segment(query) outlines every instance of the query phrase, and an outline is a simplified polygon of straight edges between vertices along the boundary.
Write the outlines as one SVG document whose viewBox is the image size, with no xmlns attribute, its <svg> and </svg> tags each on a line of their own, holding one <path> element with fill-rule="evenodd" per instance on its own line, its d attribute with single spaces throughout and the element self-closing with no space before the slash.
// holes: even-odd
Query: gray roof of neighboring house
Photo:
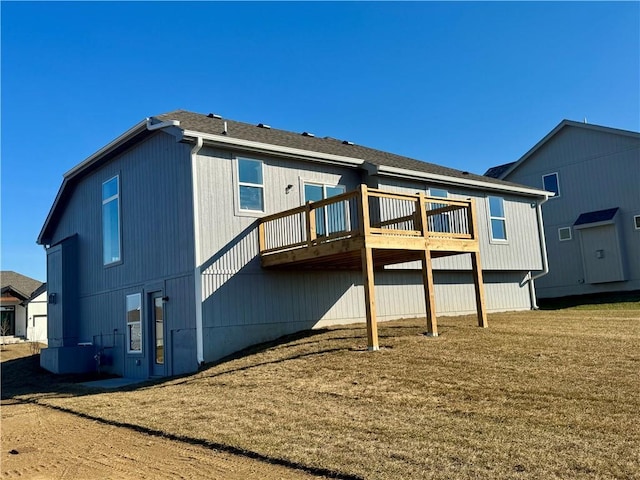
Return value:
<svg viewBox="0 0 640 480">
<path fill-rule="evenodd" d="M 38 290 L 44 283 L 13 271 L 0 271 L 0 279 L 1 287 L 3 290 L 10 286 L 16 293 L 22 294 L 26 298 L 30 298 L 34 292 Z"/>
<path fill-rule="evenodd" d="M 564 119 L 552 130 L 521 157 L 516 161 L 489 168 L 484 174 L 486 177 L 499 178 L 504 178 L 515 170 L 559 132 L 566 127 L 571 127 L 625 136 L 640 139 L 640 133 L 632 131 L 603 126 Z"/>
<path fill-rule="evenodd" d="M 160 121 L 176 120 L 180 122 L 179 128 L 215 135 L 223 135 L 225 121 L 227 125 L 227 137 L 335 155 L 364 160 L 370 164 L 404 169 L 462 179 L 474 180 L 498 185 L 523 186 L 519 184 L 495 179 L 489 179 L 483 176 L 374 149 L 329 137 L 311 136 L 273 128 L 262 128 L 256 125 L 190 112 L 182 109 L 155 116 Z"/>
<path fill-rule="evenodd" d="M 505 164 L 489 168 L 484 174 L 484 176 L 494 178 L 500 178 L 504 172 L 505 172 L 516 162 L 511 162 Z"/>
</svg>

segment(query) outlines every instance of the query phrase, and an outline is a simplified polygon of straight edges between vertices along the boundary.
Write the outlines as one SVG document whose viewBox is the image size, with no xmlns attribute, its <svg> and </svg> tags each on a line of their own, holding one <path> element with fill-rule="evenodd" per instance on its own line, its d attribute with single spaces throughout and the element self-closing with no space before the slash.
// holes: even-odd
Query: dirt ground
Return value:
<svg viewBox="0 0 640 480">
<path fill-rule="evenodd" d="M 186 479 L 304 479 L 319 478 L 306 472 L 244 456 L 141 433 L 127 428 L 101 423 L 59 410 L 7 397 L 4 391 L 1 409 L 1 479 L 17 478 L 38 480 L 61 479 L 169 479 L 173 478 Z M 4 350 L 3 362 L 16 353 Z M 8 386 L 3 378 L 3 389 Z M 3 368 L 3 377 L 9 372 Z"/>
</svg>

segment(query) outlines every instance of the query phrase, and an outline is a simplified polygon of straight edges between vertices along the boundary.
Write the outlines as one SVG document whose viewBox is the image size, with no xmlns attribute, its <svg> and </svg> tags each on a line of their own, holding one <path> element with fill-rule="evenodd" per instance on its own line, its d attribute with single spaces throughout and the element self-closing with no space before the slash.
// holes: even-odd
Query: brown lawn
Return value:
<svg viewBox="0 0 640 480">
<path fill-rule="evenodd" d="M 545 479 L 602 478 L 640 478 L 640 304 L 628 304 L 623 308 L 575 309 L 495 314 L 489 316 L 489 329 L 476 328 L 474 317 L 440 318 L 438 339 L 424 336 L 424 320 L 405 320 L 379 324 L 381 351 L 367 352 L 364 325 L 346 326 L 317 331 L 257 349 L 241 357 L 213 365 L 196 374 L 126 391 L 89 394 L 82 389 L 42 388 L 39 393 L 26 393 L 15 396 L 141 431 L 165 433 L 176 441 L 202 442 L 326 472 L 373 479 L 425 478 L 528 478 Z"/>
</svg>

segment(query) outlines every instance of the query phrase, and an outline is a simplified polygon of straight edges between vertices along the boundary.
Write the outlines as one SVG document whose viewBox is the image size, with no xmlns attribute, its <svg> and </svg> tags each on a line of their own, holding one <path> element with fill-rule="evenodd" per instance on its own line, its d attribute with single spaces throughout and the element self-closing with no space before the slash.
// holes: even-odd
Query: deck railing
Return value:
<svg viewBox="0 0 640 480">
<path fill-rule="evenodd" d="M 338 240 L 367 235 L 384 235 L 455 239 L 466 240 L 474 238 L 473 225 L 473 205 L 471 200 L 455 200 L 444 198 L 428 197 L 423 194 L 405 194 L 393 193 L 361 186 L 360 189 L 341 194 L 321 201 L 309 202 L 302 206 L 264 217 L 259 220 L 259 232 L 260 254 L 266 254 L 313 246 Z"/>
</svg>

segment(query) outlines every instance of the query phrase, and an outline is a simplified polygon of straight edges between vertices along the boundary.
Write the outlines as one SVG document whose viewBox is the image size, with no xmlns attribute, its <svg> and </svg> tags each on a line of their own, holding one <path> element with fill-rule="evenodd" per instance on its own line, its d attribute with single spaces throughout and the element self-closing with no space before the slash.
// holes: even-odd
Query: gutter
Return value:
<svg viewBox="0 0 640 480">
<path fill-rule="evenodd" d="M 541 207 L 548 199 L 546 195 L 543 201 L 536 201 L 537 218 L 539 241 L 542 257 L 543 266 L 542 271 L 535 275 L 529 272 L 529 285 L 531 304 L 531 308 L 535 310 L 539 309 L 536 299 L 535 288 L 534 281 L 539 278 L 549 273 L 549 269 L 547 251 Z"/>
<path fill-rule="evenodd" d="M 413 179 L 431 180 L 450 185 L 454 184 L 490 190 L 504 191 L 532 196 L 545 197 L 545 202 L 550 193 L 543 190 L 534 189 L 521 186 L 499 184 L 472 179 L 467 179 L 432 173 L 423 172 L 388 166 L 378 165 L 371 165 L 374 169 L 368 169 L 370 174 L 378 174 L 397 177 Z"/>
<path fill-rule="evenodd" d="M 240 147 L 254 152 L 279 155 L 300 160 L 311 160 L 315 162 L 359 167 L 365 163 L 365 160 L 344 156 L 276 145 L 265 143 L 246 140 L 230 137 L 224 135 L 208 134 L 190 130 L 183 130 L 183 140 L 196 139 L 202 139 L 209 145 L 227 147 L 231 146 Z"/>
</svg>

